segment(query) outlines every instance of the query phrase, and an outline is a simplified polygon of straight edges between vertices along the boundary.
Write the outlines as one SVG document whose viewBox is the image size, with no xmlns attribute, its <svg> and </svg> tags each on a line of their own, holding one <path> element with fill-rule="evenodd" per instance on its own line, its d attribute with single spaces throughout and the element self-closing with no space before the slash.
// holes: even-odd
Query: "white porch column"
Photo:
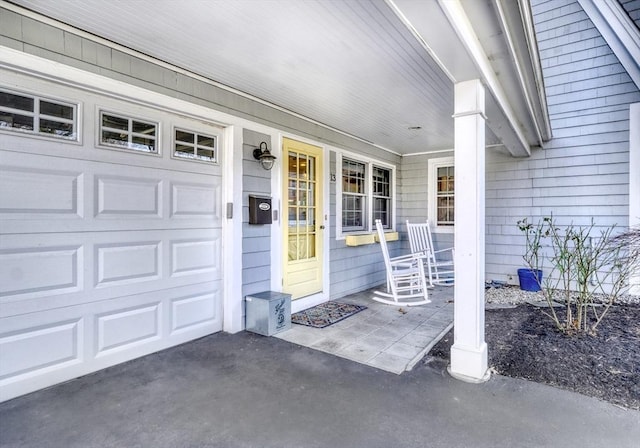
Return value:
<svg viewBox="0 0 640 448">
<path fill-rule="evenodd" d="M 630 133 L 629 138 L 630 142 L 629 155 L 629 227 L 635 227 L 640 226 L 640 103 L 635 103 L 630 105 L 630 120 L 629 125 Z M 640 295 L 640 272 L 636 272 L 634 276 L 631 277 L 630 282 L 631 286 L 630 293 L 636 295 Z"/>
<path fill-rule="evenodd" d="M 482 382 L 489 379 L 487 348 L 484 338 L 485 323 L 484 318 L 485 224 L 485 90 L 479 80 L 471 80 L 455 84 L 455 113 L 454 117 L 455 133 L 454 155 L 455 171 L 455 273 L 454 300 L 454 343 L 451 349 L 451 363 L 448 371 L 455 378 L 471 382 Z"/>
</svg>

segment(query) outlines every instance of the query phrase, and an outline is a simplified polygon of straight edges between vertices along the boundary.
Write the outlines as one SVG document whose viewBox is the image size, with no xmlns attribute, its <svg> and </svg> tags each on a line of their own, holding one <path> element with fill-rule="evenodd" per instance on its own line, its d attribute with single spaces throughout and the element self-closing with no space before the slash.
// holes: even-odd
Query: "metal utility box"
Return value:
<svg viewBox="0 0 640 448">
<path fill-rule="evenodd" d="M 270 336 L 276 333 L 287 330 L 291 328 L 291 296 L 290 294 L 268 291 L 250 295 L 245 297 L 245 330 L 267 336 Z"/>
<path fill-rule="evenodd" d="M 272 215 L 271 198 L 253 195 L 249 195 L 249 224 L 272 224 Z"/>
</svg>

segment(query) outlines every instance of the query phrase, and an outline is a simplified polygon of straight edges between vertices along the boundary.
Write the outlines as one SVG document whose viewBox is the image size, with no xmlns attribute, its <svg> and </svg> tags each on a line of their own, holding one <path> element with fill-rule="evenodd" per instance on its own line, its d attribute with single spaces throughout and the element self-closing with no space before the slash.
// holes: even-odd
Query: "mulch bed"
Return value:
<svg viewBox="0 0 640 448">
<path fill-rule="evenodd" d="M 486 330 L 485 337 L 489 350 L 489 364 L 493 371 L 501 375 L 544 383 L 604 400 L 631 409 L 640 410 L 640 305 L 618 305 L 613 307 L 598 327 L 596 335 L 567 336 L 556 329 L 552 320 L 542 312 L 547 310 L 526 304 L 511 308 L 486 310 L 485 315 Z M 453 329 L 429 351 L 429 356 L 448 359 L 453 339 Z"/>
</svg>

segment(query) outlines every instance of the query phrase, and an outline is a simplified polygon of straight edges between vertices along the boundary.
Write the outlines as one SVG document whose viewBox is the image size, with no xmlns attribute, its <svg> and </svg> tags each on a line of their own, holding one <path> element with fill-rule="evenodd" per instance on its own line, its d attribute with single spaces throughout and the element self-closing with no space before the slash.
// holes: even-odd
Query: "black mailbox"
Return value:
<svg viewBox="0 0 640 448">
<path fill-rule="evenodd" d="M 249 224 L 272 224 L 272 215 L 271 198 L 252 195 L 249 195 Z"/>
</svg>

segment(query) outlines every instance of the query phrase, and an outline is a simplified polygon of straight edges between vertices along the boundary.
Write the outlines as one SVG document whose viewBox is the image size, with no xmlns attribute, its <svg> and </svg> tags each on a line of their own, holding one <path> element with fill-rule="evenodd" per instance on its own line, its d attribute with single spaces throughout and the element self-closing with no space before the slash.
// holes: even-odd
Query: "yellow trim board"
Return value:
<svg viewBox="0 0 640 448">
<path fill-rule="evenodd" d="M 385 238 L 387 242 L 394 241 L 398 241 L 399 239 L 399 233 L 397 232 L 385 232 Z M 379 242 L 378 234 L 374 234 L 374 236 L 375 242 Z"/>
<path fill-rule="evenodd" d="M 346 235 L 345 240 L 347 246 L 355 246 L 366 245 L 375 243 L 374 234 L 362 234 L 358 235 Z"/>
<path fill-rule="evenodd" d="M 373 244 L 379 242 L 377 234 L 370 234 L 348 235 L 345 238 L 346 246 L 357 246 Z M 385 237 L 386 241 L 395 241 L 399 240 L 399 236 L 398 232 L 389 232 L 385 233 Z"/>
</svg>

